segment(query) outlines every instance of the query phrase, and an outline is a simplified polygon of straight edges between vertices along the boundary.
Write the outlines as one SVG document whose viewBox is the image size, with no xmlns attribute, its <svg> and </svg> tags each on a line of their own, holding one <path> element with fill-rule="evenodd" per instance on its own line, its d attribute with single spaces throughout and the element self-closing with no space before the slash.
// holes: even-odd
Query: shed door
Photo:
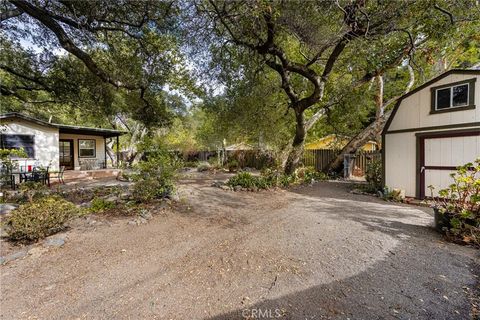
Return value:
<svg viewBox="0 0 480 320">
<path fill-rule="evenodd" d="M 427 186 L 431 185 L 435 187 L 434 194 L 436 196 L 438 191 L 447 187 L 454 182 L 450 176 L 450 174 L 456 171 L 456 167 L 473 161 L 480 156 L 480 131 L 480 130 L 461 133 L 457 132 L 453 133 L 446 132 L 441 135 L 421 137 L 420 147 L 424 150 L 420 150 L 421 154 L 420 179 L 420 198 L 432 196 Z"/>
</svg>

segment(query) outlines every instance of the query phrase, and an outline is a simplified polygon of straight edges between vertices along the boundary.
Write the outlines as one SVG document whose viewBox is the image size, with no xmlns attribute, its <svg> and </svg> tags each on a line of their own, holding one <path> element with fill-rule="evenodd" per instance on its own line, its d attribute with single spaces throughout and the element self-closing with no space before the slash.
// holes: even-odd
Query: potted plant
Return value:
<svg viewBox="0 0 480 320">
<path fill-rule="evenodd" d="M 468 163 L 462 166 L 458 167 L 456 172 L 451 174 L 453 182 L 448 188 L 439 190 L 437 197 L 433 195 L 434 186 L 429 186 L 432 197 L 432 205 L 434 212 L 435 228 L 441 232 L 459 238 L 465 242 L 469 242 L 480 243 L 480 158 L 473 163 Z"/>
</svg>

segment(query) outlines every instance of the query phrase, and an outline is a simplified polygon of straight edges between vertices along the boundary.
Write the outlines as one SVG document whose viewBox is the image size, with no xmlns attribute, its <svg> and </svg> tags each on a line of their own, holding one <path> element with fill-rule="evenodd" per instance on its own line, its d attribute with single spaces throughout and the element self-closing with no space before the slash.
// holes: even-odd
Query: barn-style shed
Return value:
<svg viewBox="0 0 480 320">
<path fill-rule="evenodd" d="M 449 175 L 454 172 L 456 167 L 475 160 L 480 154 L 480 87 L 480 70 L 463 70 L 455 69 L 444 73 L 403 96 L 398 101 L 382 133 L 383 171 L 383 177 L 384 185 L 391 189 L 405 190 L 405 195 L 422 199 L 430 196 L 429 185 L 435 186 L 436 191 L 446 187 L 452 183 L 452 179 Z"/>
</svg>

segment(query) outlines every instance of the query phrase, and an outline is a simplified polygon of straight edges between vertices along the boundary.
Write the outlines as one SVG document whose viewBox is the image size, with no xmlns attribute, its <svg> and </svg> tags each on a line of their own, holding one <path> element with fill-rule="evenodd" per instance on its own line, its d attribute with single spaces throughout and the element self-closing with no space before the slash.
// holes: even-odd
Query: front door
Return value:
<svg viewBox="0 0 480 320">
<path fill-rule="evenodd" d="M 60 162 L 60 166 L 65 166 L 65 169 L 69 170 L 73 170 L 74 168 L 74 151 L 73 140 L 68 140 L 64 139 L 66 140 L 60 140 L 59 142 Z"/>
</svg>

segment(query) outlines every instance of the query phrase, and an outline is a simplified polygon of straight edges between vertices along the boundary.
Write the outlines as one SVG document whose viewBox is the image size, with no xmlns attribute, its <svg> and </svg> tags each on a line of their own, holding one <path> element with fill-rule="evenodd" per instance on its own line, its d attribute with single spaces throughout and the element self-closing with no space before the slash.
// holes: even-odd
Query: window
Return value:
<svg viewBox="0 0 480 320">
<path fill-rule="evenodd" d="M 445 112 L 469 109 L 475 109 L 474 100 L 474 91 L 476 78 L 468 80 L 432 88 L 432 100 L 431 113 Z"/>
<path fill-rule="evenodd" d="M 86 140 L 79 139 L 78 142 L 79 157 L 84 158 L 93 158 L 96 156 L 95 151 L 95 140 L 92 139 Z"/>
<path fill-rule="evenodd" d="M 449 108 L 459 107 L 468 105 L 468 95 L 469 83 L 442 89 L 436 89 L 436 110 L 439 110 Z"/>
<path fill-rule="evenodd" d="M 28 135 L 6 134 L 0 134 L 0 148 L 5 149 L 23 149 L 27 154 L 29 158 L 35 158 L 34 145 L 34 135 Z"/>
</svg>

